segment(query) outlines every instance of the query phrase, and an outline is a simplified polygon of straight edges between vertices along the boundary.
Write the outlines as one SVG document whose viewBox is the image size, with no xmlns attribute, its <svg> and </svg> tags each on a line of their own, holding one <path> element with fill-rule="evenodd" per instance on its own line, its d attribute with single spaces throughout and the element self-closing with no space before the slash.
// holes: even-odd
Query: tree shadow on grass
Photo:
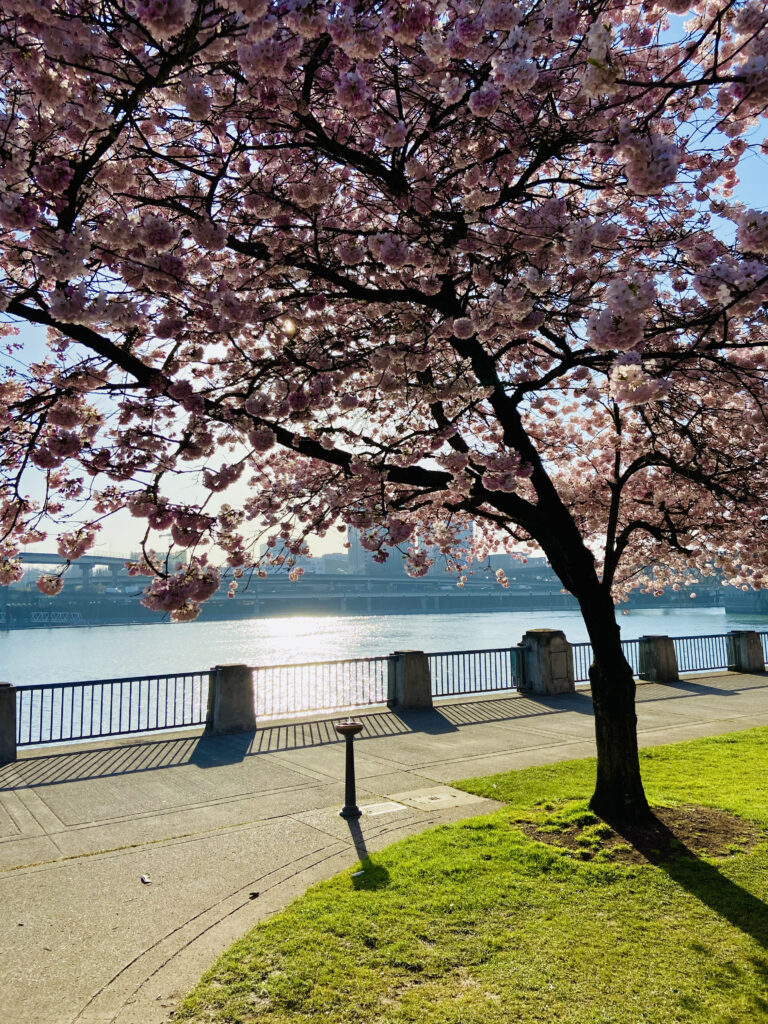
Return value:
<svg viewBox="0 0 768 1024">
<path fill-rule="evenodd" d="M 372 860 L 368 851 L 359 819 L 346 819 L 357 855 L 361 863 L 362 873 L 353 875 L 352 882 L 355 889 L 360 890 L 373 890 L 383 888 L 389 884 L 390 876 L 386 868 Z"/>
<path fill-rule="evenodd" d="M 768 905 L 750 892 L 724 875 L 717 866 L 701 859 L 689 847 L 679 840 L 666 824 L 654 815 L 640 827 L 617 821 L 609 821 L 610 826 L 648 860 L 666 873 L 670 878 L 702 903 L 760 945 L 762 949 L 768 951 Z"/>
</svg>

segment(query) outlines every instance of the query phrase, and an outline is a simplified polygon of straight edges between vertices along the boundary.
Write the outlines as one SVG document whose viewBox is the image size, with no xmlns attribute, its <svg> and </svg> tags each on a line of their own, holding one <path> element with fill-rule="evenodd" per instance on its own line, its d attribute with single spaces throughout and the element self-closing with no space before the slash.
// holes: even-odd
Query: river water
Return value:
<svg viewBox="0 0 768 1024">
<path fill-rule="evenodd" d="M 433 652 L 514 646 L 528 628 L 561 628 L 572 643 L 588 639 L 580 615 L 568 611 L 503 613 L 267 618 L 235 621 L 42 629 L 0 632 L 0 679 L 18 685 L 200 671 L 217 664 L 269 665 L 387 655 L 395 650 L 418 649 Z M 651 634 L 678 636 L 724 633 L 733 629 L 768 630 L 768 617 L 727 615 L 720 609 L 699 609 L 689 611 L 663 609 L 630 612 L 619 619 L 624 640 Z"/>
</svg>

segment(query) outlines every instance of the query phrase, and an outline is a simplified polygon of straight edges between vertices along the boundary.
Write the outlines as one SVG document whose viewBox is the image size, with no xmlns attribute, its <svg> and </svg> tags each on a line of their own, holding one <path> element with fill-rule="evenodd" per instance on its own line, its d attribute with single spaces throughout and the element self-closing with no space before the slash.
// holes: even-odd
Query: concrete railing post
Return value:
<svg viewBox="0 0 768 1024">
<path fill-rule="evenodd" d="M 519 646 L 523 664 L 523 677 L 519 686 L 521 692 L 549 695 L 571 692 L 575 691 L 573 649 L 561 630 L 535 629 L 525 633 Z"/>
<path fill-rule="evenodd" d="M 728 652 L 728 667 L 730 671 L 746 673 L 765 672 L 765 661 L 760 636 L 756 631 L 740 630 L 729 631 L 727 636 Z"/>
<path fill-rule="evenodd" d="M 0 765 L 16 761 L 17 757 L 16 730 L 16 692 L 14 686 L 6 682 L 0 682 Z"/>
<path fill-rule="evenodd" d="M 220 734 L 255 731 L 256 726 L 255 699 L 252 668 L 245 665 L 223 665 L 212 668 L 211 695 L 209 706 L 210 731 L 215 734 Z"/>
<path fill-rule="evenodd" d="M 428 708 L 433 707 L 430 666 L 427 655 L 421 650 L 395 651 L 390 664 L 389 684 L 390 692 L 390 702 L 403 709 Z"/>
<path fill-rule="evenodd" d="M 639 678 L 646 681 L 663 682 L 679 682 L 679 674 L 673 639 L 665 635 L 652 635 L 639 638 Z"/>
<path fill-rule="evenodd" d="M 390 654 L 388 659 L 387 668 L 387 706 L 392 707 L 397 704 L 397 673 L 398 657 L 394 654 Z"/>
</svg>

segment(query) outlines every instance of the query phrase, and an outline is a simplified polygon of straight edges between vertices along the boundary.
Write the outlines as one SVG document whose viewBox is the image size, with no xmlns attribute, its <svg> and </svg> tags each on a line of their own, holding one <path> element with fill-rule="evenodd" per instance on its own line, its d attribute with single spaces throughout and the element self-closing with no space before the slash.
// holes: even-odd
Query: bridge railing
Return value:
<svg viewBox="0 0 768 1024">
<path fill-rule="evenodd" d="M 593 652 L 591 642 L 579 642 L 572 645 L 574 662 L 574 681 L 583 683 L 589 681 L 589 669 L 593 659 Z M 634 676 L 639 676 L 639 638 L 629 640 L 622 640 L 622 649 L 625 657 L 631 666 Z"/>
<path fill-rule="evenodd" d="M 486 693 L 516 689 L 522 676 L 522 665 L 520 648 L 515 647 L 462 651 L 440 652 L 427 654 L 430 671 L 433 697 L 444 697 L 475 693 Z"/>
<path fill-rule="evenodd" d="M 358 707 L 386 703 L 388 699 L 391 655 L 367 658 L 267 666 L 257 666 L 252 669 L 257 719 L 286 717 L 325 711 L 345 710 Z"/>
<path fill-rule="evenodd" d="M 7 758 L 8 715 L 13 719 L 14 746 L 58 743 L 213 724 L 213 695 L 219 670 L 193 672 L 13 687 L 0 683 L 0 761 Z M 264 720 L 387 704 L 393 700 L 398 654 L 378 657 L 246 668 L 254 704 L 251 721 Z M 424 661 L 432 696 L 437 698 L 507 691 L 525 688 L 523 650 L 519 647 L 428 653 L 416 652 Z M 729 667 L 729 637 L 725 634 L 660 638 L 674 648 L 675 672 L 713 671 Z M 573 643 L 574 682 L 587 683 L 593 654 L 589 643 Z M 762 671 L 768 662 L 768 631 L 750 634 L 756 647 L 750 671 Z M 640 670 L 641 639 L 622 641 L 623 650 L 636 676 Z"/>
<path fill-rule="evenodd" d="M 202 725 L 207 722 L 210 671 L 64 683 L 16 686 L 16 741 L 18 746 L 46 743 L 55 743 Z"/>
</svg>

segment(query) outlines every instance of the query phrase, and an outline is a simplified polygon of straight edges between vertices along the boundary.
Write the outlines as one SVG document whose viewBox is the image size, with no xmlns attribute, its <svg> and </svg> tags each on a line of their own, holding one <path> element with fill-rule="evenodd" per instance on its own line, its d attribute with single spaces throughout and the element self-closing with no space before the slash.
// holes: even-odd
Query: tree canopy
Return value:
<svg viewBox="0 0 768 1024">
<path fill-rule="evenodd" d="M 584 583 L 616 598 L 633 586 L 674 583 L 688 566 L 719 567 L 734 584 L 760 586 L 768 581 L 765 509 L 768 503 L 768 215 L 734 199 L 741 166 L 768 153 L 760 134 L 768 101 L 768 21 L 763 0 L 634 2 L 563 0 L 380 0 L 5 0 L 0 18 L 0 299 L 4 324 L 0 580 L 20 575 L 19 549 L 53 532 L 62 556 L 74 560 L 94 545 L 102 518 L 125 506 L 147 524 L 147 553 L 135 570 L 155 575 L 146 601 L 180 619 L 193 618 L 221 578 L 211 553 L 220 551 L 235 576 L 262 564 L 250 541 L 265 530 L 274 556 L 301 552 L 307 537 L 351 523 L 381 559 L 399 545 L 414 576 L 428 570 L 426 539 L 450 554 L 466 520 L 477 523 L 476 556 L 529 541 L 542 547 L 565 586 L 586 603 Z M 30 362 L 15 332 L 24 323 L 47 328 L 48 353 Z M 179 573 L 149 553 L 166 530 L 191 559 Z M 181 484 L 198 476 L 205 500 Z M 55 593 L 62 581 L 44 576 L 40 588 Z"/>
</svg>

